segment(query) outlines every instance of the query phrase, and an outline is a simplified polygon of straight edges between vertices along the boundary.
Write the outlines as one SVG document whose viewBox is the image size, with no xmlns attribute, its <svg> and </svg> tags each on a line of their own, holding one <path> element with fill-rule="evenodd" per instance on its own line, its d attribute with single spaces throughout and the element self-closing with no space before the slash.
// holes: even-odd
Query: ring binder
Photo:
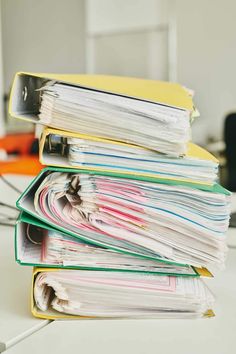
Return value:
<svg viewBox="0 0 236 354">
<path fill-rule="evenodd" d="M 204 149 L 190 142 L 190 125 L 198 113 L 194 106 L 191 94 L 181 85 L 150 80 L 98 75 L 70 75 L 17 73 L 12 88 L 9 108 L 11 116 L 45 125 L 40 140 L 39 158 L 41 162 L 49 167 L 43 169 L 17 201 L 17 206 L 21 213 L 15 227 L 15 259 L 21 265 L 34 266 L 31 291 L 31 311 L 34 316 L 47 319 L 124 318 L 206 318 L 214 316 L 213 307 L 214 297 L 201 278 L 214 276 L 216 270 L 223 268 L 227 252 L 226 233 L 229 221 L 231 193 L 217 183 L 218 161 Z"/>
</svg>

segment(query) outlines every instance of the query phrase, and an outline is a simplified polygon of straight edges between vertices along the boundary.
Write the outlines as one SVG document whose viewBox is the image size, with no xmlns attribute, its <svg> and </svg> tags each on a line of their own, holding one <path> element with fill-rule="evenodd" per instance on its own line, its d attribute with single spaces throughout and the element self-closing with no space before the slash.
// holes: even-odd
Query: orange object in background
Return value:
<svg viewBox="0 0 236 354">
<path fill-rule="evenodd" d="M 5 161 L 0 161 L 0 174 L 6 174 L 11 173 L 16 174 L 33 175 L 31 176 L 37 175 L 44 166 L 39 162 L 38 157 L 34 156 L 23 156 L 25 157 L 20 157 L 13 160 Z"/>
<path fill-rule="evenodd" d="M 35 138 L 34 133 L 20 133 L 18 134 L 10 134 L 5 137 L 0 139 L 0 149 L 4 149 L 8 154 L 14 153 L 18 153 L 20 155 L 29 155 L 32 146 L 35 140 Z"/>
<path fill-rule="evenodd" d="M 8 160 L 0 161 L 0 174 L 4 174 L 11 173 L 16 174 L 33 175 L 37 175 L 43 167 L 38 159 L 38 155 L 32 155 L 32 148 L 35 141 L 35 137 L 33 133 L 22 133 L 18 134 L 10 134 L 5 137 L 0 139 L 0 148 L 6 151 L 9 155 L 14 153 L 14 157 L 10 157 Z"/>
</svg>

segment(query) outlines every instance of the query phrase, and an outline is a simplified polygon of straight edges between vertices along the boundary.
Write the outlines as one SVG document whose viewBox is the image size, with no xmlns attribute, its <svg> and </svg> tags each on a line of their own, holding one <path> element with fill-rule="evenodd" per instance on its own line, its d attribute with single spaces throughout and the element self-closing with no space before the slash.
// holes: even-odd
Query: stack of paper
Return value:
<svg viewBox="0 0 236 354">
<path fill-rule="evenodd" d="M 190 136 L 190 116 L 191 112 L 186 109 L 176 107 L 172 107 L 161 104 L 139 100 L 128 97 L 113 95 L 109 93 L 95 91 L 52 82 L 42 87 L 42 100 L 39 117 L 42 124 L 77 132 L 94 135 L 101 136 L 120 141 L 125 141 L 136 144 L 166 153 L 176 155 L 180 155 L 186 152 L 186 144 L 189 140 Z"/>
<path fill-rule="evenodd" d="M 83 75 L 72 76 L 45 75 L 21 73 L 15 77 L 10 103 L 10 111 L 13 116 L 49 126 L 44 128 L 40 140 L 40 161 L 50 167 L 43 169 L 16 203 L 22 212 L 16 225 L 16 259 L 21 264 L 41 267 L 34 270 L 32 285 L 32 311 L 35 316 L 47 318 L 68 318 L 80 316 L 99 317 L 184 318 L 209 317 L 213 315 L 212 308 L 214 298 L 200 277 L 208 277 L 224 267 L 227 250 L 226 239 L 230 209 L 230 193 L 217 183 L 218 161 L 210 154 L 190 141 L 190 124 L 196 113 L 191 97 L 186 89 L 176 84 L 137 79 Z"/>
<path fill-rule="evenodd" d="M 127 173 L 132 175 L 162 178 L 166 180 L 171 179 L 193 182 L 201 184 L 208 184 L 212 185 L 217 181 L 218 163 L 217 159 L 205 150 L 198 146 L 192 143 L 188 143 L 187 150 L 187 154 L 181 158 L 164 155 L 152 150 L 138 146 L 96 137 L 60 131 L 59 130 L 46 128 L 41 136 L 40 151 L 40 160 L 42 164 L 46 165 L 66 167 L 83 168 L 98 171 L 111 171 L 119 173 Z"/>
<path fill-rule="evenodd" d="M 47 78 L 43 75 L 19 73 L 16 77 L 13 84 L 10 106 L 10 114 L 26 119 L 32 119 L 45 125 L 80 133 L 89 134 L 119 141 L 123 141 L 150 148 L 166 154 L 177 156 L 184 154 L 187 149 L 187 143 L 190 138 L 190 121 L 196 114 L 190 92 L 178 84 L 149 80 L 120 77 L 88 75 L 47 75 Z M 27 96 L 21 93 L 27 91 Z M 20 90 L 21 96 L 16 95 Z"/>
<path fill-rule="evenodd" d="M 19 208 L 58 228 L 64 232 L 70 232 L 74 235 L 84 240 L 101 246 L 143 255 L 160 256 L 181 264 L 188 264 L 199 267 L 209 267 L 213 270 L 224 267 L 226 251 L 225 234 L 228 226 L 229 212 L 229 193 L 223 188 L 218 185 L 207 187 L 209 191 L 173 183 L 169 184 L 149 182 L 137 179 L 121 178 L 95 174 L 85 170 L 71 172 L 60 169 L 50 168 L 43 171 L 17 203 Z"/>
<path fill-rule="evenodd" d="M 101 317 L 109 318 L 110 317 L 117 318 L 121 317 L 134 318 L 194 318 L 211 315 L 210 309 L 214 301 L 214 298 L 205 285 L 199 278 L 192 278 L 161 276 L 141 274 L 118 273 L 110 273 L 102 271 L 97 272 L 74 270 L 51 272 L 42 269 L 36 272 L 35 277 L 34 296 L 37 307 L 42 313 L 53 309 L 66 315 Z"/>
<path fill-rule="evenodd" d="M 67 268 L 102 270 L 122 270 L 134 272 L 142 272 L 170 275 L 184 275 L 199 276 L 197 275 L 212 276 L 206 269 L 200 269 L 186 265 L 178 265 L 161 258 L 159 258 L 150 253 L 138 257 L 128 252 L 123 251 L 119 252 L 93 244 L 89 244 L 82 240 L 61 232 L 45 224 L 23 212 L 20 217 L 16 225 L 16 258 L 19 263 L 23 265 L 40 266 L 50 267 L 51 266 Z"/>
</svg>

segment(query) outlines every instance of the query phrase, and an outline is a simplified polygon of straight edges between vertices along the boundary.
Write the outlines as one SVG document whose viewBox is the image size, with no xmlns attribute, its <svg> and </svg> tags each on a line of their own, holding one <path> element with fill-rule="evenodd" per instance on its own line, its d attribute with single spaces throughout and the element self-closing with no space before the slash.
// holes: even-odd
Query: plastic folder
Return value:
<svg viewBox="0 0 236 354">
<path fill-rule="evenodd" d="M 89 141 L 94 142 L 112 144 L 119 147 L 124 148 L 139 149 L 137 146 L 116 141 L 112 141 L 107 139 L 76 133 L 69 132 L 51 128 L 45 128 L 42 134 L 40 139 L 39 150 L 39 156 L 40 162 L 44 165 L 55 166 L 60 167 L 80 169 L 88 169 L 88 166 L 82 166 L 81 164 L 78 166 L 74 166 L 69 163 L 67 157 L 59 154 L 54 153 L 50 154 L 47 152 L 48 138 L 53 135 L 64 138 L 70 138 L 85 139 Z M 188 151 L 185 157 L 196 161 L 196 165 L 198 159 L 202 161 L 211 162 L 216 170 L 218 164 L 218 160 L 214 156 L 204 149 L 197 145 L 189 142 L 188 147 Z M 150 173 L 131 170 L 133 171 L 125 171 L 126 175 L 148 177 L 152 178 L 167 179 L 166 177 L 162 177 L 162 175 L 157 173 Z M 90 171 L 99 171 L 111 173 L 123 173 L 121 169 L 113 167 L 113 169 L 106 168 L 97 166 L 89 166 Z M 189 180 L 183 177 L 177 177 L 170 174 L 170 179 L 177 181 L 189 182 Z M 205 184 L 207 185 L 212 183 L 203 182 L 193 179 L 190 182 L 200 184 Z M 175 159 L 178 163 L 183 161 L 185 158 Z M 175 163 L 174 159 L 170 159 L 169 164 L 171 164 L 171 162 Z M 189 165 L 189 169 L 191 170 L 191 165 Z"/>
<path fill-rule="evenodd" d="M 27 234 L 28 227 L 32 227 L 32 230 L 42 230 L 42 237 L 47 232 L 57 233 L 62 237 L 68 237 L 67 235 L 60 233 L 54 228 L 27 214 L 22 211 L 17 221 L 15 228 L 15 257 L 17 262 L 21 265 L 53 268 L 97 270 L 118 271 L 143 272 L 153 274 L 179 276 L 195 276 L 212 277 L 212 274 L 207 269 L 188 266 L 169 266 L 162 264 L 164 263 L 153 262 L 141 257 L 127 257 L 122 261 L 124 265 L 123 268 L 120 264 L 120 258 L 116 264 L 109 268 L 106 266 L 99 265 L 99 259 L 98 264 L 85 266 L 84 263 L 75 265 L 67 263 L 68 264 L 56 264 L 52 262 L 44 262 L 41 260 L 42 250 L 42 242 L 36 242 L 28 237 Z M 133 259 L 136 261 L 135 266 L 128 266 L 128 262 Z M 106 251 L 106 249 L 98 247 L 93 247 L 93 251 L 97 249 Z M 120 253 L 114 251 L 114 255 L 120 255 Z M 92 246 L 88 244 L 83 244 L 85 247 Z M 96 256 L 93 252 L 92 256 L 95 260 Z M 137 262 L 141 259 L 141 265 Z M 108 256 L 112 253 L 109 250 Z M 147 270 L 143 270 L 145 265 Z"/>
<path fill-rule="evenodd" d="M 131 97 L 151 102 L 158 103 L 186 110 L 193 111 L 194 108 L 191 96 L 181 85 L 174 83 L 124 77 L 97 75 L 73 75 L 51 74 L 36 73 L 18 72 L 15 76 L 11 92 L 9 106 L 9 111 L 10 115 L 16 118 L 37 122 L 40 100 L 40 92 L 35 90 L 40 88 L 47 80 L 53 80 L 58 82 L 99 91 L 112 93 L 128 97 Z"/>
<path fill-rule="evenodd" d="M 30 297 L 31 305 L 31 312 L 35 317 L 53 320 L 60 319 L 90 319 L 97 317 L 93 315 L 88 316 L 72 315 L 57 311 L 50 305 L 44 311 L 39 309 L 39 307 L 35 299 L 35 285 L 37 277 L 42 273 L 47 274 L 48 272 L 52 274 L 52 276 L 58 272 L 63 271 L 58 269 L 44 268 L 34 268 L 32 277 L 31 294 L 31 299 Z M 196 313 L 187 311 L 187 312 L 179 310 L 178 312 L 168 311 L 166 316 L 166 311 L 163 307 L 164 313 L 159 314 L 159 311 L 155 314 L 148 312 L 147 317 L 158 318 L 184 318 L 203 317 L 207 318 L 208 317 L 213 317 L 214 313 L 211 309 L 207 309 L 202 312 L 198 312 Z M 93 305 L 99 305 L 99 297 L 98 295 L 97 302 Z M 72 271 L 67 269 L 63 272 L 70 272 Z M 49 298 L 53 299 L 53 294 L 51 294 Z M 138 319 L 143 316 L 138 315 Z M 173 276 L 171 280 L 175 281 Z M 113 316 L 109 314 L 108 318 Z M 120 317 L 126 317 L 125 315 L 123 316 L 117 316 Z M 48 287 L 46 291 L 51 289 Z M 106 316 L 102 316 L 102 318 L 106 318 Z M 72 272 L 76 272 L 74 269 Z M 86 272 L 85 270 L 81 272 Z M 195 277 L 191 279 L 196 279 Z M 59 296 L 57 293 L 55 295 Z M 44 298 L 43 292 L 42 294 Z M 45 290 L 39 290 L 43 291 Z M 148 305 L 148 303 L 145 304 Z M 162 311 L 162 309 L 159 310 Z"/>
</svg>

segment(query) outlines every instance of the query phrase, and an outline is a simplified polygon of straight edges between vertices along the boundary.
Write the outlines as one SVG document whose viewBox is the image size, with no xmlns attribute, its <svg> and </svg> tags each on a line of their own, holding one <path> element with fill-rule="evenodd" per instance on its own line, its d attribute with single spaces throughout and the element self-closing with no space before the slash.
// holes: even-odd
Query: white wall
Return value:
<svg viewBox="0 0 236 354">
<path fill-rule="evenodd" d="M 20 71 L 67 73 L 76 73 L 85 72 L 85 11 L 84 0 L 1 0 L 2 18 L 3 61 L 4 85 L 4 92 L 8 93 L 14 76 L 15 72 Z M 7 130 L 14 131 L 21 131 L 32 130 L 32 125 L 13 119 L 8 119 Z"/>
<path fill-rule="evenodd" d="M 208 136 L 213 136 L 217 138 L 221 138 L 225 113 L 236 109 L 236 0 L 176 0 L 177 56 L 177 80 L 183 84 L 195 90 L 195 102 L 200 111 L 201 115 L 200 119 L 193 126 L 195 141 L 204 142 Z"/>
<path fill-rule="evenodd" d="M 9 88 L 15 71 L 55 72 L 64 73 L 73 73 L 84 72 L 85 68 L 85 25 L 84 4 L 84 0 L 1 0 L 2 10 L 3 46 L 4 78 L 5 78 L 4 85 L 7 91 Z"/>
</svg>

